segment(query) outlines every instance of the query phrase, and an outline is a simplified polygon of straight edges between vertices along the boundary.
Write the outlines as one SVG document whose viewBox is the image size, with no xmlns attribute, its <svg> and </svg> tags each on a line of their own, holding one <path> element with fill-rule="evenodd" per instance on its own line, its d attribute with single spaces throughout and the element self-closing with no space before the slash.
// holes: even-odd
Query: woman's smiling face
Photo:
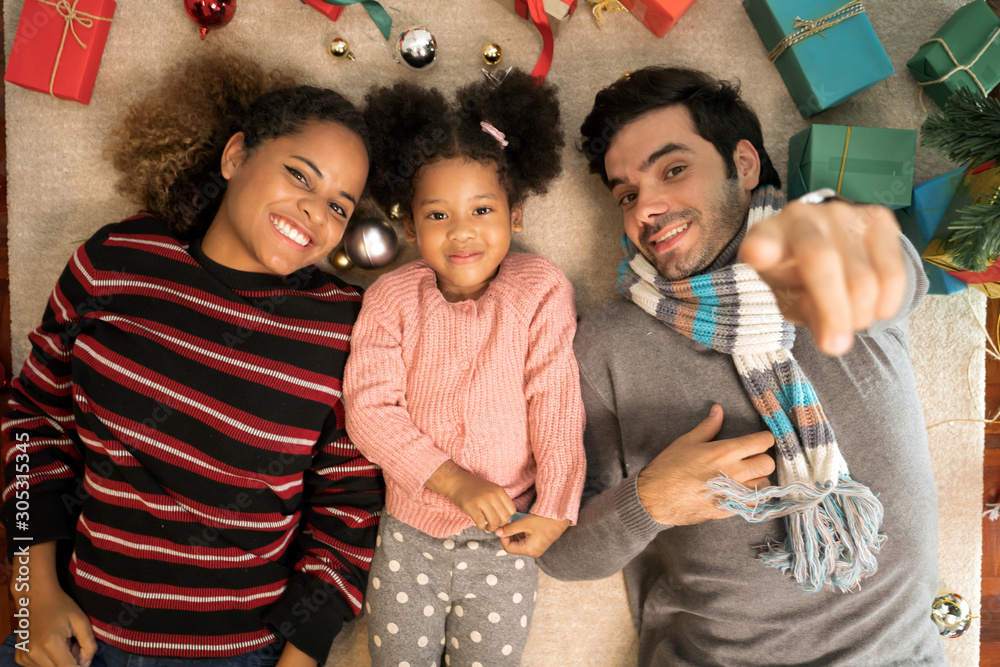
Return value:
<svg viewBox="0 0 1000 667">
<path fill-rule="evenodd" d="M 210 259 L 230 268 L 242 271 L 286 275 L 313 264 L 330 253 L 340 240 L 365 186 L 369 164 L 367 152 L 361 139 L 344 125 L 328 121 L 315 121 L 305 125 L 299 132 L 267 140 L 250 151 L 244 150 L 242 134 L 233 135 L 226 147 L 222 159 L 222 174 L 229 182 L 224 199 L 203 240 L 202 249 Z"/>
</svg>

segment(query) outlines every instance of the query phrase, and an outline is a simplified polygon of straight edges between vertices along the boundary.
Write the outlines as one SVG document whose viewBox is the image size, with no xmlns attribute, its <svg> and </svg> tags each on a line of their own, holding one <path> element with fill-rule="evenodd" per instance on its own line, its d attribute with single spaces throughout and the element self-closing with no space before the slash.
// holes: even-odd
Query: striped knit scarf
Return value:
<svg viewBox="0 0 1000 667">
<path fill-rule="evenodd" d="M 772 292 L 751 267 L 740 262 L 678 281 L 667 281 L 624 235 L 624 259 L 619 269 L 618 286 L 625 296 L 675 331 L 732 358 L 748 394 L 775 439 L 778 484 L 755 492 L 727 477 L 717 477 L 707 484 L 721 507 L 754 523 L 785 516 L 786 536 L 783 542 L 772 541 L 760 548 L 759 558 L 769 565 L 792 573 L 802 591 L 819 591 L 826 583 L 849 591 L 877 570 L 876 555 L 885 539 L 879 532 L 884 508 L 868 488 L 850 478 L 830 424 L 809 381 L 791 353 L 795 335 L 794 327 L 782 317 Z M 747 227 L 778 212 L 784 204 L 780 194 L 769 186 L 753 192 Z"/>
</svg>

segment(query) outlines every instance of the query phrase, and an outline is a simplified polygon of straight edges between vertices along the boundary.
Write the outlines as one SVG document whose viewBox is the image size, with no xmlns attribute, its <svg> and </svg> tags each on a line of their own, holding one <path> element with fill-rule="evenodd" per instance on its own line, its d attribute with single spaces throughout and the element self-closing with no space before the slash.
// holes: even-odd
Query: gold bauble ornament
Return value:
<svg viewBox="0 0 1000 667">
<path fill-rule="evenodd" d="M 393 221 L 398 221 L 401 215 L 401 211 L 400 204 L 396 203 L 391 206 L 388 212 L 388 218 Z"/>
<path fill-rule="evenodd" d="M 483 48 L 481 54 L 483 61 L 488 65 L 496 65 L 501 62 L 503 55 L 502 47 L 496 43 L 488 43 Z"/>
<path fill-rule="evenodd" d="M 349 42 L 339 37 L 335 37 L 330 43 L 328 48 L 331 55 L 338 60 L 342 60 L 346 58 L 354 61 L 355 57 L 351 50 Z"/>
<path fill-rule="evenodd" d="M 342 246 L 333 252 L 330 256 L 330 262 L 336 269 L 344 271 L 349 270 L 354 266 L 346 251 Z"/>
</svg>

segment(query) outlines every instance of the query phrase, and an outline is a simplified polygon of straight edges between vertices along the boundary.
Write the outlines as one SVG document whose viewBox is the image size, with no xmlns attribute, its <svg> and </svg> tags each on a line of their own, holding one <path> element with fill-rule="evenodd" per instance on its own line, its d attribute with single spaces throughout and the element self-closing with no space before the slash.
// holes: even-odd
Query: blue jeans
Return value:
<svg viewBox="0 0 1000 667">
<path fill-rule="evenodd" d="M 144 656 L 129 653 L 97 640 L 98 648 L 90 667 L 273 667 L 277 662 L 281 653 L 281 643 L 274 643 L 252 652 L 225 658 L 171 658 Z M 16 651 L 15 644 L 18 640 L 12 633 L 0 647 L 0 667 L 12 667 L 16 665 L 15 659 Z"/>
</svg>

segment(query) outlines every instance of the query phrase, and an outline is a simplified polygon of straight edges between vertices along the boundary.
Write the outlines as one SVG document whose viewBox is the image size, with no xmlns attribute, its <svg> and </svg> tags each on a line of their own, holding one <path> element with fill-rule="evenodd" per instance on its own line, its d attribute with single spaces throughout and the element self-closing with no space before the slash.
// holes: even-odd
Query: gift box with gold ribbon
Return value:
<svg viewBox="0 0 1000 667">
<path fill-rule="evenodd" d="M 33 90 L 53 95 L 60 98 L 89 104 L 116 6 L 115 0 L 25 0 L 5 73 L 5 81 Z"/>
<path fill-rule="evenodd" d="M 769 59 L 774 63 L 802 117 L 807 118 L 839 104 L 890 76 L 895 71 L 868 18 L 861 0 L 813 0 L 809 2 L 798 0 L 744 0 L 743 4 L 763 43 Z"/>
<path fill-rule="evenodd" d="M 790 138 L 787 187 L 790 200 L 821 188 L 832 188 L 837 194 L 853 201 L 879 204 L 895 209 L 909 206 L 911 202 L 917 132 L 910 130 L 815 124 Z"/>
<path fill-rule="evenodd" d="M 991 264 L 977 271 L 967 271 L 956 265 L 951 252 L 955 245 L 950 239 L 953 233 L 952 226 L 962 216 L 961 211 L 973 205 L 982 204 L 1000 206 L 997 195 L 1000 184 L 1000 167 L 991 162 L 973 167 L 967 169 L 938 226 L 922 257 L 927 261 L 943 269 L 950 275 L 993 298 L 1000 298 L 1000 258 L 992 258 Z"/>
<path fill-rule="evenodd" d="M 906 64 L 916 78 L 918 83 L 941 108 L 956 90 L 963 87 L 976 90 L 985 96 L 1000 82 L 1000 19 L 984 0 L 977 0 L 960 8 L 916 53 Z"/>
<path fill-rule="evenodd" d="M 542 5 L 552 31 L 553 35 L 557 35 L 575 11 L 577 6 L 577 0 L 542 0 Z M 527 20 L 531 20 L 529 4 L 526 0 L 495 0 L 500 4 Z"/>
<path fill-rule="evenodd" d="M 621 0 L 619 1 L 657 37 L 663 37 L 669 29 L 673 27 L 681 17 L 694 4 L 695 0 Z"/>
<path fill-rule="evenodd" d="M 545 79 L 551 66 L 554 53 L 554 46 L 553 37 L 569 19 L 576 9 L 577 0 L 495 0 L 500 4 L 515 12 L 521 17 L 532 21 L 541 35 L 543 43 L 542 53 L 530 74 L 540 80 Z"/>
</svg>

